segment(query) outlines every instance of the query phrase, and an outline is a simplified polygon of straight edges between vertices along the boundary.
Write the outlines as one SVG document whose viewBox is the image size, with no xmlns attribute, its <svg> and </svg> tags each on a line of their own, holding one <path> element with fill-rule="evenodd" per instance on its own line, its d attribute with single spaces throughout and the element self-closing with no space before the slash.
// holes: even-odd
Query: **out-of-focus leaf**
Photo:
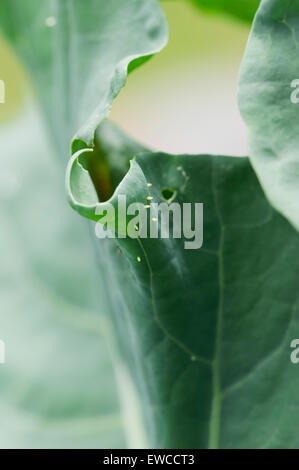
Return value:
<svg viewBox="0 0 299 470">
<path fill-rule="evenodd" d="M 149 56 L 161 49 L 167 43 L 167 24 L 158 0 L 60 0 L 56 1 L 48 0 L 0 0 L 0 24 L 29 68 L 34 79 L 51 128 L 61 151 L 66 153 L 68 143 L 76 132 L 72 146 L 74 151 L 83 146 L 92 147 L 95 129 L 108 114 L 113 100 L 125 83 L 129 63 L 134 69 L 134 61 Z"/>
<path fill-rule="evenodd" d="M 106 309 L 98 285 L 93 251 L 86 241 L 89 237 L 81 223 L 73 216 L 64 200 L 63 179 L 63 167 L 55 162 L 43 129 L 35 115 L 28 113 L 19 122 L 2 128 L 0 132 L 0 156 L 1 160 L 0 193 L 1 229 L 0 233 L 1 259 L 1 296 L 0 337 L 6 343 L 6 363 L 0 366 L 0 448 L 117 448 L 126 446 L 115 381 L 105 339 L 109 325 L 108 321 L 99 313 Z"/>
<path fill-rule="evenodd" d="M 198 250 L 185 250 L 183 239 L 106 239 L 97 241 L 100 268 L 105 274 L 107 290 L 112 300 L 111 313 L 118 324 L 120 341 L 127 344 L 128 356 L 141 396 L 151 446 L 177 448 L 218 448 L 299 447 L 296 426 L 298 417 L 298 374 L 289 357 L 289 345 L 299 326 L 299 303 L 298 286 L 299 266 L 297 254 L 299 247 L 298 235 L 288 222 L 269 205 L 247 158 L 155 154 L 143 153 L 134 159 L 129 170 L 109 201 L 115 208 L 117 218 L 117 195 L 127 195 L 127 204 L 137 201 L 146 203 L 149 194 L 158 204 L 164 200 L 161 191 L 167 187 L 176 192 L 175 203 L 204 202 L 204 246 Z M 85 201 L 91 186 L 84 167 L 88 154 L 83 152 L 72 158 L 69 169 L 72 204 L 81 214 L 86 215 Z M 71 168 L 78 169 L 73 179 Z M 85 179 L 80 180 L 80 170 Z M 78 194 L 83 198 L 76 202 Z"/>
<path fill-rule="evenodd" d="M 30 71 L 56 147 L 62 156 L 67 157 L 69 143 L 74 134 L 72 150 L 87 146 L 93 147 L 95 129 L 108 114 L 112 101 L 125 83 L 127 74 L 164 46 L 167 40 L 167 24 L 158 0 L 131 0 L 127 1 L 111 0 L 60 0 L 56 1 L 48 0 L 41 2 L 37 0 L 2 0 L 0 4 L 0 25 Z M 77 227 L 70 222 L 69 228 L 71 232 L 64 236 L 63 242 L 75 248 L 65 260 L 60 253 L 64 253 L 63 244 L 56 258 L 62 261 L 55 272 L 57 279 L 52 289 L 65 290 L 65 279 L 73 276 L 75 271 L 74 265 L 82 256 L 83 270 L 78 266 L 80 282 L 70 290 L 76 298 L 70 306 L 70 310 L 86 296 L 92 276 L 92 270 L 88 270 L 88 277 L 84 269 L 90 263 L 90 257 L 72 244 L 72 231 L 76 234 Z M 43 194 L 51 206 L 54 215 L 57 207 L 61 208 L 62 198 L 56 195 L 55 189 L 61 182 L 58 171 L 55 185 L 52 180 L 46 188 L 46 182 L 50 179 L 46 170 L 44 174 L 37 173 L 36 166 L 28 163 L 28 173 L 34 182 L 39 185 L 38 195 Z M 88 353 L 80 350 L 80 358 L 92 362 L 94 377 L 93 390 L 89 390 L 92 397 L 96 394 L 102 411 L 101 398 L 96 384 L 102 383 L 101 370 L 96 359 L 98 355 L 93 349 L 93 361 Z M 35 218 L 32 222 L 33 228 L 38 222 L 39 213 L 33 212 L 31 202 L 23 216 Z M 70 402 L 70 407 L 76 398 L 71 380 L 68 380 L 69 388 L 64 398 Z M 69 374 L 77 374 L 73 358 L 71 363 L 62 362 L 65 367 L 64 372 L 70 368 Z M 97 418 L 93 409 L 94 422 L 98 432 L 97 443 L 100 439 L 101 417 Z M 99 161 L 99 167 L 94 168 L 94 176 L 100 175 L 103 184 L 102 171 L 106 163 Z M 118 177 L 116 168 L 115 173 L 107 176 L 107 191 L 109 190 L 110 180 Z M 51 244 L 48 248 L 49 261 L 55 259 L 52 252 L 55 248 Z M 84 407 L 78 399 L 77 414 L 84 413 Z M 80 383 L 82 394 L 89 381 L 81 379 Z M 40 232 L 33 246 L 44 243 Z M 53 385 L 53 393 L 59 393 L 57 380 Z M 58 222 L 57 229 L 69 221 L 67 216 L 65 220 Z M 105 313 L 107 309 L 103 302 L 97 308 Z M 108 436 L 107 447 L 113 447 L 113 440 Z M 89 398 L 85 406 L 92 408 L 93 402 Z M 82 343 L 85 339 L 83 332 L 78 330 Z M 86 446 L 92 446 L 92 439 L 86 439 Z M 56 234 L 51 232 L 53 236 L 50 240 L 54 245 Z M 104 292 L 102 297 L 109 303 L 109 299 Z M 114 400 L 115 396 L 113 389 L 109 397 Z M 97 148 L 99 160 L 101 156 L 101 149 Z M 59 440 L 59 425 L 55 431 Z M 102 282 L 97 282 L 99 286 L 104 285 L 105 276 Z M 50 409 L 47 418 L 54 416 Z M 50 276 L 45 284 L 53 282 Z M 105 143 L 109 146 L 109 134 Z M 130 421 L 135 422 L 131 412 Z M 34 199 L 30 191 L 27 196 Z M 95 344 L 91 341 L 91 347 L 96 348 Z M 28 186 L 33 189 L 30 179 Z M 86 315 L 85 322 L 90 324 Z M 26 226 L 28 218 L 22 225 Z M 40 410 L 36 409 L 36 417 Z"/>
<path fill-rule="evenodd" d="M 240 94 L 239 99 L 241 112 L 248 126 L 250 151 L 251 160 L 263 187 L 272 204 L 293 223 L 295 227 L 299 230 L 299 162 L 298 147 L 299 143 L 298 124 L 298 116 L 297 91 L 299 75 L 298 76 L 299 12 L 299 0 L 263 0 L 257 15 L 242 64 L 240 79 Z M 296 99 L 292 103 L 291 95 Z"/>
<path fill-rule="evenodd" d="M 223 12 L 243 20 L 251 22 L 253 19 L 259 5 L 260 0 L 191 0 L 194 4 L 209 11 L 210 10 L 212 11 Z"/>
</svg>

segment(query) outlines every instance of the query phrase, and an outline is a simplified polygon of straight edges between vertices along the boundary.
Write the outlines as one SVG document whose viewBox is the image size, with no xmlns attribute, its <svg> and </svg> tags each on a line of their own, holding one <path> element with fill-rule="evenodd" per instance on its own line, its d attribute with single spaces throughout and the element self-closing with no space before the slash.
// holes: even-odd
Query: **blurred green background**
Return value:
<svg viewBox="0 0 299 470">
<path fill-rule="evenodd" d="M 117 355 L 109 320 L 104 315 L 103 299 L 106 293 L 97 291 L 96 263 L 89 238 L 88 225 L 68 208 L 64 193 L 64 163 L 58 160 L 51 146 L 27 76 L 5 40 L 0 39 L 0 78 L 6 83 L 6 103 L 0 106 L 0 157 L 1 271 L 0 296 L 1 300 L 0 337 L 6 344 L 6 364 L 0 366 L 0 448 L 91 447 L 95 448 L 132 447 L 146 446 L 137 399 L 125 367 Z M 215 153 L 241 155 L 247 154 L 246 133 L 237 108 L 237 86 L 238 70 L 249 31 L 247 24 L 219 15 L 207 15 L 186 2 L 165 2 L 164 6 L 170 26 L 170 42 L 167 48 L 132 74 L 112 108 L 111 118 L 132 136 L 154 149 L 176 153 Z"/>
<path fill-rule="evenodd" d="M 247 142 L 245 125 L 241 119 L 237 104 L 237 91 L 238 73 L 249 32 L 249 24 L 218 14 L 206 14 L 187 2 L 179 1 L 163 3 L 170 29 L 170 38 L 168 46 L 159 54 L 130 76 L 127 85 L 121 92 L 112 109 L 111 118 L 119 124 L 131 135 L 142 141 L 151 148 L 172 153 L 209 153 L 235 155 L 247 155 Z"/>
</svg>

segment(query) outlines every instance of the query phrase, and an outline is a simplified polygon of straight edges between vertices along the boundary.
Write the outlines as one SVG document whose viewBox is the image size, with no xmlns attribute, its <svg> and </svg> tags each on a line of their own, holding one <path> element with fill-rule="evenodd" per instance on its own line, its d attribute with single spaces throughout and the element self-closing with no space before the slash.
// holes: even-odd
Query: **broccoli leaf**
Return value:
<svg viewBox="0 0 299 470">
<path fill-rule="evenodd" d="M 92 247 L 88 247 L 89 232 L 62 202 L 64 198 L 63 181 L 63 165 L 57 163 L 39 118 L 34 111 L 27 109 L 27 113 L 0 129 L 1 187 L 1 285 L 0 289 L 1 301 L 0 337 L 6 344 L 6 363 L 0 365 L 0 409 L 1 413 L 0 448 L 119 448 L 127 445 L 123 421 L 111 359 L 106 341 L 112 326 L 103 314 L 105 307 L 99 291 L 98 275 Z"/>
<path fill-rule="evenodd" d="M 274 207 L 287 217 L 294 226 L 299 230 L 299 165 L 298 146 L 299 140 L 297 123 L 299 110 L 297 96 L 298 81 L 299 0 L 263 0 L 259 9 L 248 44 L 241 68 L 240 81 L 240 92 L 239 99 L 241 112 L 248 126 L 250 151 L 251 160 L 266 193 Z"/>
<path fill-rule="evenodd" d="M 129 65 L 129 73 L 166 44 L 168 35 L 167 24 L 158 0 L 86 0 L 45 0 L 41 2 L 37 0 L 0 0 L 0 25 L 13 43 L 23 60 L 29 67 L 35 83 L 51 129 L 60 152 L 66 157 L 68 150 L 68 142 L 73 138 L 73 151 L 85 146 L 92 147 L 95 129 L 108 114 L 113 100 L 125 84 Z"/>
<path fill-rule="evenodd" d="M 140 396 L 150 447 L 180 448 L 299 447 L 296 430 L 298 375 L 289 357 L 289 345 L 298 330 L 298 234 L 282 216 L 275 211 L 266 199 L 248 159 L 243 158 L 154 154 L 147 152 L 107 124 L 94 131 L 107 115 L 113 99 L 124 84 L 129 62 L 149 56 L 160 49 L 167 40 L 167 27 L 158 2 L 153 0 L 107 1 L 89 0 L 89 8 L 80 0 L 45 2 L 8 0 L 2 2 L 7 8 L 0 19 L 5 22 L 7 32 L 32 70 L 55 139 L 62 150 L 76 131 L 72 144 L 72 155 L 67 172 L 67 189 L 70 202 L 79 213 L 94 220 L 97 207 L 111 202 L 116 209 L 117 195 L 126 195 L 129 201 L 146 202 L 149 196 L 156 203 L 172 198 L 181 205 L 185 202 L 204 203 L 204 245 L 199 250 L 185 250 L 183 239 L 108 239 L 95 241 L 100 277 L 97 284 L 103 293 L 104 311 L 113 318 L 121 351 L 129 364 Z"/>
<path fill-rule="evenodd" d="M 204 245 L 199 250 L 185 250 L 183 239 L 124 238 L 97 240 L 97 249 L 105 285 L 113 301 L 110 313 L 118 326 L 119 336 L 141 396 L 151 447 L 172 448 L 218 448 L 299 447 L 296 431 L 298 373 L 290 360 L 290 343 L 299 328 L 298 261 L 299 238 L 296 232 L 285 219 L 270 206 L 265 197 L 254 172 L 247 158 L 155 154 L 143 152 L 133 159 L 129 170 L 109 200 L 99 204 L 104 209 L 110 201 L 118 216 L 118 195 L 126 195 L 128 204 L 136 201 L 146 203 L 148 195 L 153 198 L 151 203 L 165 201 L 165 187 L 175 194 L 174 203 L 202 202 L 204 206 Z M 88 155 L 83 149 L 69 163 L 67 186 L 73 207 L 81 214 L 94 219 L 97 203 L 86 197 L 93 192 L 92 183 L 85 166 Z"/>
</svg>

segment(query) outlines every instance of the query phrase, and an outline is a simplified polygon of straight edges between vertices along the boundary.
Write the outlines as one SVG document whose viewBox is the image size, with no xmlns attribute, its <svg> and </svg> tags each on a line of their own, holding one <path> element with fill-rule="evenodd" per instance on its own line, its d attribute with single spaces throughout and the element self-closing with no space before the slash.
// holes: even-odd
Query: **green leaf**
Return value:
<svg viewBox="0 0 299 470">
<path fill-rule="evenodd" d="M 29 67 L 38 90 L 40 100 L 46 112 L 47 118 L 60 152 L 67 152 L 67 144 L 73 137 L 73 153 L 83 147 L 92 147 L 95 129 L 108 115 L 112 102 L 126 82 L 128 66 L 131 62 L 130 71 L 143 62 L 146 58 L 159 51 L 167 42 L 167 24 L 158 0 L 89 0 L 85 3 L 80 0 L 25 0 L 0 0 L 0 24 L 18 51 L 21 57 Z"/>
<path fill-rule="evenodd" d="M 254 172 L 246 158 L 153 154 L 144 152 L 140 146 L 130 141 L 106 123 L 106 129 L 101 125 L 95 138 L 94 130 L 107 115 L 111 102 L 123 84 L 129 59 L 150 55 L 161 47 L 166 41 L 165 20 L 155 0 L 91 1 L 89 10 L 81 1 L 46 2 L 6 0 L 1 20 L 33 71 L 54 134 L 62 149 L 78 127 L 79 131 L 72 144 L 73 155 L 68 168 L 67 187 L 71 203 L 78 212 L 93 219 L 98 200 L 105 206 L 109 200 L 115 205 L 117 194 L 125 194 L 130 201 L 145 202 L 149 194 L 156 203 L 173 196 L 175 202 L 200 202 L 204 204 L 204 246 L 198 250 L 185 250 L 183 239 L 100 240 L 95 243 L 101 279 L 96 277 L 104 311 L 112 317 L 118 334 L 119 348 L 130 367 L 141 399 L 149 446 L 179 448 L 299 447 L 296 429 L 298 409 L 298 374 L 289 357 L 289 345 L 298 330 L 298 235 L 286 220 L 274 210 L 265 198 Z M 56 21 L 57 25 L 45 31 L 44 26 L 46 18 Z M 74 290 L 79 300 L 86 287 L 83 283 Z M 18 19 L 16 31 L 8 26 L 16 14 Z M 80 251 L 80 261 L 86 256 Z M 22 214 L 28 214 L 27 205 Z"/>
<path fill-rule="evenodd" d="M 298 77 L 299 5 L 298 0 L 292 2 L 285 0 L 267 0 L 262 2 L 255 21 L 241 68 L 239 101 L 242 114 L 248 126 L 250 151 L 251 160 L 263 187 L 270 201 L 281 213 L 285 215 L 294 226 L 299 230 L 299 166 L 298 147 L 299 141 L 297 124 L 298 116 L 298 105 L 291 102 L 291 94 L 296 94 L 296 87 L 293 83 Z"/>
<path fill-rule="evenodd" d="M 1 202 L 1 301 L 0 338 L 6 344 L 6 363 L 0 366 L 0 407 L 1 413 L 0 448 L 120 448 L 126 444 L 116 385 L 106 341 L 111 325 L 103 315 L 105 305 L 101 295 L 93 250 L 89 247 L 87 230 L 62 202 L 64 198 L 63 181 L 63 165 L 58 165 L 53 156 L 38 117 L 27 109 L 27 114 L 13 124 L 8 125 L 0 130 L 1 182 L 0 198 Z"/>
<path fill-rule="evenodd" d="M 67 156 L 69 140 L 73 137 L 73 151 L 83 147 L 93 147 L 94 130 L 108 114 L 112 101 L 125 83 L 127 75 L 165 45 L 167 40 L 167 24 L 158 0 L 131 0 L 127 2 L 116 0 L 88 0 L 88 6 L 81 0 L 38 1 L 4 0 L 0 2 L 0 25 L 24 62 L 29 68 L 56 147 L 61 155 Z M 51 432 L 47 436 L 42 432 L 40 440 L 36 437 L 41 428 L 54 414 L 52 408 L 44 418 L 43 406 L 32 404 L 33 415 L 38 422 L 32 431 L 34 445 L 91 446 L 121 447 L 123 441 L 118 410 L 112 412 L 111 425 L 109 419 L 109 407 L 107 407 L 107 418 L 101 418 L 102 411 L 106 409 L 106 397 L 115 404 L 115 385 L 109 375 L 106 379 L 97 360 L 91 358 L 103 357 L 103 368 L 106 364 L 95 317 L 90 323 L 87 315 L 81 314 L 78 323 L 95 330 L 91 333 L 89 354 L 82 358 L 82 352 L 78 351 L 81 362 L 89 360 L 92 365 L 93 385 L 89 385 L 90 376 L 82 378 L 74 366 L 74 357 L 70 354 L 72 362 L 62 361 L 63 371 L 58 373 L 66 379 L 61 382 L 61 387 L 67 386 L 65 393 L 65 402 L 80 415 L 84 416 L 84 409 L 92 410 L 92 430 L 85 429 L 83 438 L 77 429 L 76 412 L 67 423 L 66 439 L 62 439 L 64 409 L 65 403 L 61 404 Z M 68 254 L 65 264 L 58 264 L 59 277 L 54 272 L 44 283 L 54 282 L 51 297 L 65 288 L 75 297 L 68 310 L 68 316 L 80 310 L 79 306 L 98 278 L 91 268 L 94 260 L 73 241 L 73 229 L 81 245 L 86 246 L 71 215 L 66 215 L 66 221 L 70 233 L 64 235 L 62 245 L 55 250 L 55 233 L 48 247 L 50 261 L 65 259 L 62 254 Z M 44 194 L 53 210 L 63 205 L 61 193 L 55 191 L 56 185 L 64 188 L 57 172 L 54 184 L 44 168 L 44 174 L 38 172 L 34 161 L 29 161 L 27 171 L 32 173 L 28 188 L 33 189 L 35 183 L 40 185 L 39 194 Z M 133 402 L 129 415 L 130 427 L 136 427 L 136 404 L 123 367 L 118 360 L 117 369 L 121 371 L 124 393 L 131 395 L 122 397 L 126 405 Z M 145 445 L 139 428 L 131 430 L 132 446 Z M 55 401 L 60 392 L 58 380 L 54 380 L 48 402 Z M 108 168 L 106 191 L 122 169 L 116 165 L 115 171 L 111 176 Z M 104 161 L 94 169 L 95 179 L 98 174 L 103 184 Z M 15 430 L 16 425 L 6 441 L 8 445 L 18 445 Z M 35 223 L 39 216 L 29 205 L 23 214 L 27 217 L 31 214 Z M 70 373 L 80 381 L 80 389 L 76 394 L 72 389 L 74 381 L 70 379 Z M 108 396 L 99 394 L 98 383 L 107 382 Z M 20 424 L 20 441 L 22 446 L 27 423 Z M 82 331 L 78 331 L 80 345 L 88 340 Z M 12 398 L 11 412 L 17 409 L 17 401 Z M 11 416 L 9 414 L 3 429 L 6 433 Z M 72 287 L 72 278 L 77 272 L 79 279 Z M 36 351 L 42 362 L 43 352 L 37 346 Z M 76 269 L 75 263 L 83 256 L 82 265 Z M 101 430 L 106 433 L 107 441 L 101 441 Z M 104 312 L 108 309 L 102 300 L 100 310 Z M 33 292 L 38 305 L 40 291 Z M 113 431 L 117 428 L 116 437 L 110 436 L 110 427 Z M 77 442 L 72 437 L 73 428 L 78 435 Z M 70 325 L 65 325 L 65 333 L 73 326 L 70 318 Z M 77 344 L 75 340 L 70 340 L 69 349 Z M 23 445 L 30 445 L 31 437 L 27 428 L 28 442 Z M 84 403 L 84 391 L 91 393 Z M 36 238 L 43 241 L 43 231 Z M 45 273 L 52 272 L 45 263 Z M 109 130 L 105 141 L 109 147 Z M 113 144 L 117 158 L 117 154 L 115 138 Z M 100 158 L 101 150 L 98 144 L 97 151 Z M 70 247 L 71 253 L 65 249 L 65 244 Z M 99 311 L 99 305 L 94 306 L 94 311 Z M 104 300 L 109 303 L 110 299 L 103 295 Z M 58 327 L 53 321 L 52 330 Z M 97 407 L 92 405 L 95 396 Z M 35 378 L 31 377 L 33 390 Z M 32 158 L 39 151 L 32 151 Z M 32 241 L 33 248 L 36 243 L 35 237 Z M 126 150 L 122 142 L 122 152 Z M 104 280 L 96 284 L 104 285 Z M 44 381 L 49 380 L 45 374 Z M 73 405 L 74 400 L 78 406 Z"/>
<path fill-rule="evenodd" d="M 296 431 L 298 374 L 289 357 L 289 345 L 299 326 L 298 266 L 297 257 L 299 242 L 297 233 L 268 203 L 247 158 L 197 156 L 142 153 L 132 161 L 130 169 L 110 199 L 117 213 L 117 196 L 126 194 L 128 204 L 134 201 L 145 202 L 148 195 L 153 196 L 153 202 L 163 202 L 164 188 L 171 188 L 176 196 L 174 201 L 181 205 L 186 202 L 204 202 L 204 246 L 198 250 L 185 250 L 183 239 L 106 239 L 97 241 L 99 266 L 105 276 L 108 293 L 114 301 L 110 312 L 118 326 L 119 335 L 139 389 L 149 436 L 150 446 L 164 448 L 218 448 L 299 447 Z M 70 195 L 76 209 L 85 217 L 84 199 L 76 201 L 75 192 Z M 80 169 L 84 173 L 84 153 L 70 160 L 69 167 L 75 167 L 81 157 Z M 69 169 L 68 188 L 79 183 L 77 176 L 72 182 L 72 173 Z M 107 207 L 105 202 L 99 206 Z"/>
<path fill-rule="evenodd" d="M 73 151 L 84 146 L 93 147 L 94 130 L 108 114 L 112 101 L 126 81 L 127 72 L 131 72 L 164 46 L 167 40 L 167 25 L 158 0 L 131 0 L 127 2 L 116 0 L 88 0 L 88 7 L 80 0 L 39 1 L 3 0 L 0 4 L 0 24 L 25 64 L 29 67 L 56 148 L 61 155 L 67 156 L 69 140 L 73 137 Z M 62 380 L 53 380 L 51 390 L 44 400 L 52 406 L 44 417 L 46 405 L 33 402 L 38 396 L 39 381 L 33 376 L 27 377 L 34 396 L 26 395 L 32 410 L 32 419 L 24 404 L 24 411 L 29 421 L 19 424 L 12 413 L 21 416 L 21 407 L 13 395 L 10 408 L 6 400 L 6 409 L 10 410 L 3 428 L 8 446 L 50 446 L 65 446 L 84 447 L 90 446 L 123 447 L 124 443 L 118 410 L 114 410 L 116 387 L 108 368 L 106 377 L 106 361 L 95 314 L 90 321 L 85 312 L 73 322 L 90 330 L 86 335 L 78 329 L 78 345 L 91 342 L 85 357 L 79 349 L 74 359 L 72 348 L 77 345 L 76 338 L 71 338 L 73 326 L 71 317 L 81 310 L 79 306 L 89 295 L 92 284 L 104 286 L 92 269 L 93 260 L 73 218 L 67 212 L 64 224 L 69 224 L 62 243 L 56 248 L 56 235 L 47 214 L 40 218 L 27 201 L 27 207 L 22 210 L 23 217 L 31 215 L 33 225 L 44 220 L 50 223 L 49 245 L 45 246 L 44 232 L 38 232 L 26 249 L 43 242 L 49 261 L 44 265 L 45 289 L 50 290 L 51 298 L 65 289 L 73 300 L 68 307 L 68 317 L 70 325 L 63 326 L 66 338 L 70 328 L 70 361 L 62 361 L 57 373 Z M 40 187 L 36 192 L 44 195 L 57 216 L 56 208 L 63 207 L 63 194 L 54 188 L 64 187 L 57 171 L 53 182 L 41 160 L 37 168 L 35 160 L 29 160 L 27 171 L 31 179 L 27 184 L 31 191 L 38 183 Z M 127 405 L 131 403 L 128 422 L 131 428 L 136 426 L 137 405 L 132 398 L 133 392 L 123 367 L 118 359 L 117 370 L 121 370 L 121 385 L 126 393 L 122 399 Z M 144 445 L 141 431 L 137 428 L 130 431 L 133 447 Z M 93 305 L 94 313 L 100 310 L 106 313 L 110 299 L 101 292 L 101 304 Z M 56 421 L 53 409 L 56 398 L 65 386 L 64 402 L 60 403 Z M 81 376 L 75 366 L 77 359 L 79 364 L 89 360 L 93 369 L 86 367 L 86 376 Z M 64 312 L 62 308 L 50 325 L 53 331 L 59 328 L 59 321 L 64 324 Z M 43 339 L 36 348 L 37 354 L 46 370 L 48 357 L 43 358 Z M 122 169 L 116 165 L 115 172 L 107 175 L 107 190 Z M 37 316 L 43 296 L 38 289 L 31 293 L 37 304 Z M 94 169 L 94 175 L 103 181 L 102 175 L 105 162 Z M 25 155 L 37 157 L 39 150 L 24 149 Z M 53 416 L 53 426 L 46 435 L 43 428 Z M 75 413 L 69 417 L 64 415 L 64 409 L 67 405 Z M 57 272 L 49 268 L 49 262 L 57 260 Z M 83 418 L 86 410 L 93 415 L 93 421 Z M 49 377 L 45 374 L 39 380 L 48 383 L 54 372 Z M 107 384 L 103 394 L 99 392 L 103 381 Z M 103 374 L 100 363 L 94 358 L 103 358 Z M 41 339 L 48 333 L 48 329 L 40 332 Z M 107 416 L 102 416 L 108 399 Z M 87 253 L 78 247 L 78 243 L 86 247 Z M 81 268 L 75 264 L 83 256 Z M 72 280 L 76 273 L 79 277 L 72 286 Z M 59 216 L 58 231 L 64 215 Z M 11 420 L 12 434 L 7 433 Z M 109 147 L 109 130 L 105 142 Z M 20 436 L 16 435 L 16 426 L 20 428 Z M 26 387 L 20 379 L 20 390 Z M 99 157 L 101 154 L 100 146 L 96 145 Z M 115 138 L 113 144 L 117 158 L 117 154 Z M 22 358 L 18 358 L 18 364 L 22 367 Z M 73 386 L 80 389 L 74 394 Z M 20 161 L 27 162 L 24 155 Z M 3 396 L 9 395 L 5 388 Z M 122 142 L 122 151 L 127 151 Z M 92 385 L 89 380 L 94 374 Z M 81 385 L 77 387 L 76 377 Z M 81 422 L 83 437 L 79 428 Z M 32 319 L 32 329 L 36 319 Z M 32 420 L 34 425 L 30 434 Z M 33 197 L 30 190 L 28 197 Z"/>
<path fill-rule="evenodd" d="M 251 22 L 253 19 L 260 2 L 260 0 L 198 0 L 191 0 L 193 3 L 201 8 L 212 11 L 223 12 L 243 20 Z"/>
</svg>

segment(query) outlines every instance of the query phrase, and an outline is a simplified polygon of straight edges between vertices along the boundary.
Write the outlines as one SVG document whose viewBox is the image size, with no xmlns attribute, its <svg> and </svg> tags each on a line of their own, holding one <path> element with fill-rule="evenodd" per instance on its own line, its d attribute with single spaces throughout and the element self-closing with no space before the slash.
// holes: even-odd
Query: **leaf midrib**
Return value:
<svg viewBox="0 0 299 470">
<path fill-rule="evenodd" d="M 216 171 L 216 162 L 214 158 L 212 165 L 212 191 L 214 196 L 215 212 L 219 221 L 220 231 L 218 250 L 218 277 L 219 293 L 218 308 L 216 326 L 216 333 L 214 359 L 212 369 L 212 394 L 211 411 L 209 427 L 209 432 L 208 449 L 215 449 L 219 448 L 221 420 L 222 402 L 221 379 L 221 340 L 222 334 L 223 312 L 224 282 L 224 269 L 223 252 L 225 228 L 222 219 L 217 194 L 215 173 Z"/>
</svg>

